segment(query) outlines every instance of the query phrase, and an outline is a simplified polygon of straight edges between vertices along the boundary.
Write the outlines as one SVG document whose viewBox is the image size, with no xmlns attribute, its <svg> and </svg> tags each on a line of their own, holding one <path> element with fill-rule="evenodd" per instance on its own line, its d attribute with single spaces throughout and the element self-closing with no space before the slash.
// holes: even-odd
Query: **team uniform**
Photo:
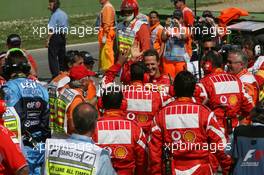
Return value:
<svg viewBox="0 0 264 175">
<path fill-rule="evenodd" d="M 213 174 L 211 165 L 209 159 L 210 154 L 210 149 L 202 146 L 203 145 L 215 144 L 217 146 L 222 144 L 222 149 L 219 147 L 216 148 L 216 154 L 221 164 L 224 174 L 227 174 L 232 160 L 223 152 L 227 142 L 224 135 L 221 131 L 215 119 L 214 113 L 204 106 L 193 102 L 191 98 L 184 97 L 186 98 L 179 98 L 161 110 L 159 114 L 155 116 L 153 126 L 151 132 L 149 145 L 150 166 L 149 170 L 151 175 L 159 175 L 163 174 L 165 168 L 162 159 L 164 155 L 162 152 L 163 146 L 167 147 L 163 149 L 169 152 L 168 153 L 171 161 L 171 166 L 169 169 L 173 175 L 182 174 L 193 174 L 198 175 Z M 181 145 L 185 145 L 184 149 Z"/>
<path fill-rule="evenodd" d="M 258 100 L 258 84 L 253 74 L 248 71 L 247 69 L 244 69 L 236 75 L 241 81 L 244 85 L 246 92 L 252 97 L 254 104 L 257 104 Z"/>
<path fill-rule="evenodd" d="M 111 159 L 113 166 L 116 171 L 118 175 L 133 175 L 134 173 L 139 174 L 145 174 L 146 164 L 146 139 L 142 129 L 133 121 L 126 119 L 126 116 L 124 112 L 120 110 L 109 110 L 105 112 L 103 117 L 99 118 L 97 125 L 96 131 L 93 138 L 98 145 L 103 148 L 107 149 L 111 154 Z"/>
<path fill-rule="evenodd" d="M 245 92 L 244 87 L 242 83 L 236 76 L 226 73 L 222 71 L 215 71 L 201 79 L 196 88 L 195 95 L 196 100 L 205 104 L 212 110 L 214 111 L 217 120 L 222 130 L 225 132 L 226 136 L 231 133 L 232 129 L 238 125 L 238 115 L 248 116 L 250 112 L 254 105 L 251 97 Z"/>
<path fill-rule="evenodd" d="M 23 155 L 19 147 L 19 144 L 15 134 L 7 129 L 0 123 L 0 175 L 13 175 L 20 169 L 26 166 L 27 166 L 27 164 L 26 160 Z"/>
<path fill-rule="evenodd" d="M 148 86 L 144 86 L 142 82 L 138 81 L 139 82 L 135 81 L 130 85 L 128 89 L 123 92 L 124 97 L 127 101 L 127 117 L 128 119 L 136 121 L 137 123 L 143 130 L 147 136 L 149 135 L 150 131 L 151 124 L 153 120 L 154 115 L 157 113 L 162 106 L 161 96 L 157 88 L 153 93 L 153 90 L 148 88 Z"/>
<path fill-rule="evenodd" d="M 259 100 L 262 100 L 264 97 L 263 84 L 264 86 L 264 56 L 259 56 L 257 60 L 255 62 L 253 66 L 248 69 L 251 73 L 252 72 L 255 77 L 255 78 L 258 83 L 260 92 L 259 93 Z"/>
<path fill-rule="evenodd" d="M 6 105 L 9 107 L 13 107 L 19 116 L 21 125 L 21 133 L 23 137 L 23 151 L 28 161 L 30 170 L 30 174 L 40 174 L 41 168 L 41 163 L 44 162 L 44 151 L 39 151 L 44 149 L 44 143 L 46 139 L 50 137 L 49 120 L 48 95 L 47 90 L 41 85 L 35 81 L 22 77 L 9 80 L 4 86 Z"/>
</svg>

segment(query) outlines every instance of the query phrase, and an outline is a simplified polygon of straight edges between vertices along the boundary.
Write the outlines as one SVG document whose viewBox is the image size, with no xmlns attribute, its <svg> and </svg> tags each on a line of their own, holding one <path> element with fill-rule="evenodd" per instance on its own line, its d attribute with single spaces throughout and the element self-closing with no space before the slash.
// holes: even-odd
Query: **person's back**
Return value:
<svg viewBox="0 0 264 175">
<path fill-rule="evenodd" d="M 128 90 L 123 91 L 124 96 L 128 102 L 127 113 L 127 118 L 136 121 L 139 126 L 142 127 L 143 131 L 148 135 L 149 131 L 150 132 L 152 120 L 155 115 L 159 110 L 162 107 L 161 96 L 157 91 L 159 91 L 157 89 L 153 91 L 152 89 L 147 87 L 140 83 L 135 83 L 131 85 L 130 85 Z"/>
<path fill-rule="evenodd" d="M 45 174 L 63 174 L 67 175 L 74 174 L 83 174 L 106 175 L 115 175 L 115 172 L 111 164 L 109 155 L 107 151 L 95 145 L 91 137 L 95 129 L 98 116 L 96 110 L 93 106 L 89 104 L 84 102 L 77 105 L 73 112 L 73 122 L 75 126 L 75 132 L 69 138 L 65 139 L 48 139 L 46 143 L 47 149 L 45 156 Z"/>
<path fill-rule="evenodd" d="M 235 175 L 258 175 L 263 173 L 264 171 L 264 161 L 263 157 L 264 151 L 263 149 L 264 145 L 264 124 L 256 125 L 252 124 L 254 125 L 248 125 L 246 126 L 242 125 L 235 128 L 234 133 L 234 146 L 232 154 L 232 157 L 236 160 L 236 164 L 233 173 Z"/>
<path fill-rule="evenodd" d="M 102 103 L 105 111 L 103 116 L 98 120 L 97 127 L 95 133 L 93 137 L 99 146 L 109 150 L 111 154 L 111 160 L 114 168 L 117 172 L 118 175 L 126 175 L 141 174 L 145 174 L 146 152 L 146 139 L 142 129 L 133 121 L 126 119 L 126 113 L 125 113 L 127 102 L 123 99 L 123 95 L 121 91 L 116 91 L 117 89 L 113 90 L 114 87 L 109 87 L 104 93 L 102 99 L 99 100 L 99 103 Z"/>
<path fill-rule="evenodd" d="M 185 98 L 180 98 L 173 102 L 166 107 L 162 109 L 160 113 L 156 116 L 155 121 L 162 131 L 162 135 L 163 143 L 166 143 L 167 147 L 167 151 L 172 153 L 172 167 L 175 169 L 176 173 L 181 173 L 189 171 L 198 174 L 210 174 L 212 169 L 209 161 L 210 151 L 214 153 L 217 152 L 217 156 L 222 165 L 226 168 L 229 162 L 227 157 L 225 157 L 224 150 L 218 150 L 217 147 L 219 145 L 226 146 L 226 141 L 223 133 L 221 133 L 220 129 L 213 115 L 207 107 L 197 104 L 190 99 Z M 161 147 L 157 142 L 157 138 L 153 137 L 149 146 L 151 151 L 150 155 L 154 155 L 156 151 L 157 153 L 163 150 L 157 150 Z M 210 150 L 209 145 L 214 145 L 216 150 Z M 156 156 L 150 156 L 151 160 L 157 160 Z M 152 161 L 153 167 L 156 161 Z M 226 172 L 226 169 L 223 170 Z"/>
<path fill-rule="evenodd" d="M 243 126 L 243 125 L 237 127 L 234 131 L 234 138 L 231 146 L 231 150 L 227 150 L 232 157 L 234 161 L 234 166 L 233 175 L 258 175 L 264 173 L 264 161 L 263 157 L 264 149 L 263 151 L 264 141 L 264 129 L 263 100 L 251 111 L 252 125 Z"/>
<path fill-rule="evenodd" d="M 207 105 L 210 109 L 214 111 L 218 121 L 219 121 L 220 127 L 227 129 L 226 127 L 225 118 L 228 116 L 232 118 L 232 128 L 238 125 L 238 120 L 237 115 L 241 114 L 241 112 L 249 112 L 253 105 L 252 100 L 250 101 L 247 99 L 251 99 L 244 91 L 242 83 L 238 78 L 233 75 L 223 72 L 219 73 L 213 73 L 207 76 L 200 80 L 199 86 L 206 91 L 205 93 L 208 98 L 208 102 Z M 244 97 L 247 96 L 248 98 Z"/>
<path fill-rule="evenodd" d="M 222 68 L 222 58 L 214 51 L 209 51 L 206 55 L 202 65 L 204 69 L 206 75 L 200 81 L 197 85 L 196 90 L 194 95 L 197 101 L 201 102 L 210 108 L 215 114 L 220 126 L 222 130 L 225 130 L 225 134 L 227 135 L 231 133 L 233 128 L 238 125 L 238 115 L 247 116 L 249 112 L 253 107 L 253 102 L 249 95 L 245 92 L 244 87 L 242 83 L 239 78 L 234 75 L 224 72 Z M 211 68 L 207 70 L 208 66 Z"/>
<path fill-rule="evenodd" d="M 148 135 L 150 131 L 151 127 L 152 120 L 154 116 L 162 106 L 161 94 L 158 92 L 160 91 L 157 86 L 152 86 L 149 84 L 146 85 L 142 82 L 144 82 L 144 77 L 146 77 L 147 69 L 144 63 L 145 62 L 137 62 L 133 64 L 132 64 L 130 68 L 131 74 L 130 72 L 131 78 L 131 83 L 127 88 L 123 89 L 123 93 L 124 97 L 127 101 L 127 119 L 133 120 L 137 122 L 138 125 L 142 128 L 146 135 Z"/>
<path fill-rule="evenodd" d="M 177 98 L 171 103 L 160 111 L 155 117 L 150 138 L 149 146 L 150 154 L 150 170 L 152 174 L 159 174 L 163 170 L 159 168 L 162 166 L 161 158 L 163 154 L 167 165 L 167 161 L 170 160 L 171 166 L 165 166 L 166 171 L 173 171 L 177 174 L 183 173 L 206 174 L 211 174 L 212 170 L 209 158 L 211 151 L 215 153 L 225 173 L 227 173 L 229 168 L 230 160 L 224 153 L 224 148 L 226 145 L 226 140 L 224 135 L 221 131 L 218 124 L 215 119 L 214 113 L 204 106 L 193 102 L 191 97 L 195 84 L 194 78 L 192 78 L 192 92 L 187 85 L 182 85 L 183 88 L 175 88 Z M 180 72 L 175 79 L 174 85 L 179 86 L 180 81 L 186 80 L 186 82 L 190 82 L 191 73 Z M 184 91 L 190 95 L 177 95 Z M 218 146 L 220 145 L 224 146 L 221 148 Z M 212 149 L 212 144 L 215 147 Z"/>
<path fill-rule="evenodd" d="M 86 91 L 87 93 L 88 84 L 90 80 L 88 77 L 90 76 L 91 71 L 89 71 L 84 65 L 80 65 L 78 66 L 74 66 L 70 69 L 69 74 L 70 79 L 71 77 L 71 82 L 69 82 L 68 86 L 63 88 L 60 92 L 59 96 L 55 102 L 55 114 L 51 116 L 51 126 L 54 131 L 54 134 L 60 136 L 58 135 L 71 134 L 74 130 L 74 126 L 72 122 L 72 113 L 74 108 L 80 103 L 85 101 Z"/>
<path fill-rule="evenodd" d="M 0 124 L 0 155 L 1 159 L 0 164 L 0 175 L 15 175 L 19 170 L 24 169 L 23 171 L 26 171 L 22 174 L 24 175 L 28 174 L 28 170 L 26 170 L 27 166 L 26 160 L 21 151 L 17 142 L 18 141 L 13 138 L 15 137 L 13 133 Z M 15 157 L 15 162 L 14 160 Z"/>
<path fill-rule="evenodd" d="M 48 102 L 48 94 L 46 89 L 42 86 L 36 82 L 30 79 L 24 78 L 17 78 L 9 81 L 3 87 L 7 94 L 6 97 L 7 102 L 7 106 L 15 107 L 16 111 L 20 117 L 21 121 L 24 125 L 22 128 L 22 133 L 28 132 L 32 133 L 33 132 L 37 132 L 41 130 L 41 133 L 45 135 L 46 133 L 48 136 L 48 125 L 49 121 Z M 40 141 L 45 141 L 45 138 L 41 139 L 39 137 Z"/>
</svg>

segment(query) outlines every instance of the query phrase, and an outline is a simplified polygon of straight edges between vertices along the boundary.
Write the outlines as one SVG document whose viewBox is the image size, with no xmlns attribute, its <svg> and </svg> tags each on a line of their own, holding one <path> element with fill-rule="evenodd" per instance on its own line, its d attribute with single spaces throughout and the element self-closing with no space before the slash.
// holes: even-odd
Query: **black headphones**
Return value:
<svg viewBox="0 0 264 175">
<path fill-rule="evenodd" d="M 9 50 L 8 51 L 6 55 L 5 63 L 3 67 L 3 72 L 7 79 L 9 79 L 11 74 L 17 72 L 21 72 L 27 75 L 30 73 L 31 67 L 28 63 L 28 61 L 27 60 L 23 61 L 17 64 L 13 62 L 15 61 L 9 57 L 12 53 L 16 52 L 20 52 L 25 58 L 26 59 L 28 59 L 27 58 L 26 54 L 20 49 L 18 48 L 13 48 Z"/>
</svg>

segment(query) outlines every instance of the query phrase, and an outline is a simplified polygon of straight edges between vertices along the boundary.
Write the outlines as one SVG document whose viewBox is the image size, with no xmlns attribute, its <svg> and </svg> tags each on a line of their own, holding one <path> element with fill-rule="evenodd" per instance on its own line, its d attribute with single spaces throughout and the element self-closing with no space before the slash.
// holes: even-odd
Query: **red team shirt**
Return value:
<svg viewBox="0 0 264 175">
<path fill-rule="evenodd" d="M 27 164 L 25 159 L 19 147 L 19 145 L 17 142 L 15 145 L 11 138 L 15 138 L 15 135 L 10 131 L 0 124 L 0 175 L 11 175 L 15 174 L 16 171 L 26 166 Z"/>
</svg>

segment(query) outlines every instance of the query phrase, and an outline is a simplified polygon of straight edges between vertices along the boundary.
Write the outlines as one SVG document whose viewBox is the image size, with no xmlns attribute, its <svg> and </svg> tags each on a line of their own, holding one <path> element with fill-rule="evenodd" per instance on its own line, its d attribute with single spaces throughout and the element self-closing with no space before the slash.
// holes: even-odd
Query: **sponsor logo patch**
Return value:
<svg viewBox="0 0 264 175">
<path fill-rule="evenodd" d="M 118 146 L 120 147 L 115 148 L 114 152 L 114 156 L 117 158 L 122 159 L 126 158 L 128 152 L 126 148 L 122 146 Z"/>
<path fill-rule="evenodd" d="M 192 142 L 193 143 L 195 141 L 196 137 L 195 133 L 193 131 L 189 130 L 187 132 L 186 130 L 183 136 L 183 139 L 187 142 Z"/>
</svg>

